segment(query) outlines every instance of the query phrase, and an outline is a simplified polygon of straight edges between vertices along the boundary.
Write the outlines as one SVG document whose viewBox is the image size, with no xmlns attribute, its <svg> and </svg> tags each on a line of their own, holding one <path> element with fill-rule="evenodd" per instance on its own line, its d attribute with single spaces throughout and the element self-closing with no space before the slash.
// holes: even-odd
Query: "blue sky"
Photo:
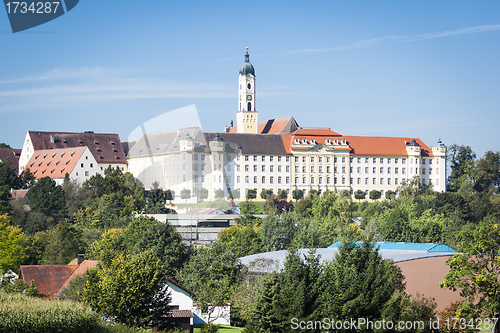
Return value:
<svg viewBox="0 0 500 333">
<path fill-rule="evenodd" d="M 395 136 L 418 137 L 431 146 L 441 138 L 445 144 L 469 145 L 480 157 L 488 150 L 499 151 L 500 94 L 500 2 L 496 0 L 472 1 L 373 1 L 178 1 L 120 1 L 82 0 L 72 11 L 51 22 L 24 32 L 12 34 L 5 10 L 0 10 L 0 140 L 20 149 L 27 130 L 58 131 L 92 131 L 118 133 L 124 142 L 136 127 L 168 111 L 195 104 L 204 131 L 223 131 L 225 125 L 236 118 L 238 69 L 244 61 L 245 41 L 249 43 L 250 59 L 256 70 L 256 105 L 261 120 L 293 115 L 301 126 L 326 127 L 345 135 Z"/>
</svg>

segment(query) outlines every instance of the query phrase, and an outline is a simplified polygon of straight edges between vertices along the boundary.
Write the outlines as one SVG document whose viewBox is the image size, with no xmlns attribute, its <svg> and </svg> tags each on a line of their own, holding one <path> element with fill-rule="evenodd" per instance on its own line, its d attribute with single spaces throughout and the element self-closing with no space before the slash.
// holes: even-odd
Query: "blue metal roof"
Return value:
<svg viewBox="0 0 500 333">
<path fill-rule="evenodd" d="M 376 242 L 375 247 L 380 249 L 395 250 L 411 250 L 415 251 L 438 252 L 453 252 L 454 249 L 444 244 L 440 243 L 422 243 L 400 242 Z M 342 242 L 337 242 L 329 246 L 329 248 L 338 248 Z M 363 242 L 355 242 L 356 245 L 361 245 Z"/>
</svg>

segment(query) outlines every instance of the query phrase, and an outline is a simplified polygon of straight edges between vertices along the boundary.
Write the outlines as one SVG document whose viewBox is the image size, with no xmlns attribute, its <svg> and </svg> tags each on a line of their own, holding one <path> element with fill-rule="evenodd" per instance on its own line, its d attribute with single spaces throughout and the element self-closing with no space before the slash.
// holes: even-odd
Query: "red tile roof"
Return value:
<svg viewBox="0 0 500 333">
<path fill-rule="evenodd" d="M 34 175 L 36 179 L 39 179 L 47 176 L 54 179 L 64 178 L 66 173 L 70 174 L 73 170 L 87 147 L 75 147 L 73 148 L 41 150 L 36 150 L 24 168 L 30 168 L 30 172 Z"/>
<path fill-rule="evenodd" d="M 346 140 L 352 149 L 351 154 L 354 155 L 364 155 L 387 156 L 407 156 L 406 147 L 414 138 L 390 137 L 375 137 L 353 136 L 345 136 L 341 138 Z M 416 141 L 420 146 L 422 150 L 421 156 L 433 156 L 432 151 L 428 146 L 419 139 L 415 138 Z"/>
<path fill-rule="evenodd" d="M 67 286 L 70 280 L 76 276 L 84 274 L 86 270 L 96 265 L 97 261 L 84 260 L 81 265 L 24 265 L 20 267 L 19 279 L 21 279 L 26 283 L 33 281 L 38 290 L 39 294 L 46 295 L 51 298 Z"/>
<path fill-rule="evenodd" d="M 312 136 L 317 137 L 321 136 L 332 137 L 339 137 L 342 135 L 338 133 L 333 131 L 329 128 L 317 128 L 303 127 L 299 127 L 297 130 L 292 133 L 292 135 L 297 136 Z"/>
<path fill-rule="evenodd" d="M 74 147 L 82 147 L 87 146 L 98 163 L 119 164 L 127 164 L 125 154 L 118 134 L 109 134 L 88 132 L 82 133 L 56 132 L 48 132 L 28 131 L 35 151 L 38 150 L 63 148 Z"/>
<path fill-rule="evenodd" d="M 15 169 L 17 173 L 19 166 L 19 158 L 21 153 L 21 149 L 0 148 L 0 161 L 4 161 L 8 158 L 10 159 L 11 163 L 11 167 Z"/>
</svg>

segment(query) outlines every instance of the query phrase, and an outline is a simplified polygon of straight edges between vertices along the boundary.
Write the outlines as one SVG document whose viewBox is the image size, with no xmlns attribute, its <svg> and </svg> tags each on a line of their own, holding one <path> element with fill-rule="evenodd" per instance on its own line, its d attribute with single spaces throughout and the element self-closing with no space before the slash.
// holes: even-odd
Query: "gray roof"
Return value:
<svg viewBox="0 0 500 333">
<path fill-rule="evenodd" d="M 199 127 L 190 127 L 188 128 L 159 132 L 150 133 L 146 134 L 131 147 L 128 154 L 128 158 L 135 158 L 151 156 L 164 155 L 175 153 L 180 151 L 179 141 L 187 134 L 197 142 L 197 146 L 195 146 L 195 150 L 205 150 L 207 145 L 204 134 Z"/>
<path fill-rule="evenodd" d="M 167 131 L 150 133 L 145 135 L 132 146 L 128 153 L 128 158 L 134 158 L 166 155 L 179 152 L 180 148 L 179 141 L 187 135 L 195 140 L 194 152 L 210 152 L 209 144 L 215 137 L 219 136 L 226 145 L 225 148 L 226 153 L 259 154 L 286 154 L 281 135 L 267 134 L 260 134 L 220 133 L 205 133 L 198 127 L 191 127 L 182 129 Z"/>
<path fill-rule="evenodd" d="M 419 250 L 402 250 L 380 249 L 379 254 L 385 259 L 392 259 L 395 263 L 400 262 L 431 257 L 451 256 L 456 252 L 430 252 Z M 251 255 L 239 258 L 244 265 L 251 266 L 250 264 L 256 260 L 266 261 L 269 262 L 274 261 L 274 265 L 267 265 L 266 267 L 273 267 L 280 269 L 282 269 L 288 253 L 285 249 L 280 251 L 275 251 Z M 316 256 L 320 256 L 320 262 L 323 263 L 329 262 L 333 260 L 338 251 L 338 248 L 320 248 L 316 250 Z M 298 252 L 304 259 L 308 254 L 310 249 L 299 249 Z M 262 265 L 260 265 L 260 269 L 254 269 L 262 272 Z M 264 271 L 269 271 L 274 269 L 264 269 Z M 250 267 L 250 271 L 252 271 L 252 267 Z"/>
<path fill-rule="evenodd" d="M 220 136 L 225 143 L 229 143 L 232 150 L 237 153 L 241 152 L 243 154 L 278 154 L 283 155 L 287 154 L 282 140 L 281 135 L 269 134 L 253 134 L 231 133 L 219 133 Z M 207 142 L 215 137 L 216 133 L 206 133 L 205 135 Z"/>
</svg>

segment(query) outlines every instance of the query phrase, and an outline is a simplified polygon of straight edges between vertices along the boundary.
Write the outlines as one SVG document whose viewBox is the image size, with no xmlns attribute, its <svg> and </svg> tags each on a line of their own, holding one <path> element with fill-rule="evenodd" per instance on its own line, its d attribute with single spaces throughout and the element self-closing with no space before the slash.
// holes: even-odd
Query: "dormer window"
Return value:
<svg viewBox="0 0 500 333">
<path fill-rule="evenodd" d="M 114 146 L 115 144 L 115 143 L 111 141 L 110 144 Z"/>
<path fill-rule="evenodd" d="M 345 139 L 342 140 L 342 145 L 346 145 L 347 143 Z"/>
<path fill-rule="evenodd" d="M 335 145 L 338 145 L 339 143 L 337 139 L 335 139 L 334 142 Z"/>
<path fill-rule="evenodd" d="M 324 142 L 328 145 L 332 144 L 331 143 L 331 140 L 330 139 L 326 139 L 326 142 Z"/>
<path fill-rule="evenodd" d="M 307 139 L 302 139 L 302 143 L 305 144 L 307 144 Z"/>
<path fill-rule="evenodd" d="M 311 139 L 311 144 L 316 144 L 316 143 L 315 139 Z"/>
<path fill-rule="evenodd" d="M 297 144 L 301 143 L 300 142 L 300 141 L 297 137 L 295 140 L 294 138 L 294 143 Z"/>
<path fill-rule="evenodd" d="M 95 145 L 99 145 L 99 142 L 97 141 L 94 142 Z"/>
</svg>

